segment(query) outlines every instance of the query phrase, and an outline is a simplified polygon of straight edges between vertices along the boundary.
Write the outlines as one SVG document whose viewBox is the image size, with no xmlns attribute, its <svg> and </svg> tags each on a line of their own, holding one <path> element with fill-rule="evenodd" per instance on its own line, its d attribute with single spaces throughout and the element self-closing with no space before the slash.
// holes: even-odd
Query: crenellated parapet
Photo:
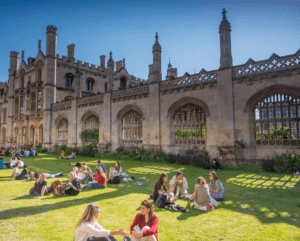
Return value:
<svg viewBox="0 0 300 241">
<path fill-rule="evenodd" d="M 15 51 L 10 51 L 10 56 L 13 57 L 19 57 L 19 52 Z"/>
<path fill-rule="evenodd" d="M 46 33 L 52 33 L 57 35 L 58 32 L 57 27 L 56 27 L 52 25 L 48 25 L 46 31 Z"/>
<path fill-rule="evenodd" d="M 255 61 L 250 58 L 245 64 L 236 66 L 233 69 L 233 78 L 240 78 L 250 76 L 254 76 L 263 75 L 268 73 L 272 73 L 287 70 L 296 69 L 300 68 L 300 48 L 295 54 L 291 55 L 283 56 L 281 57 L 275 54 L 272 54 L 269 59 L 264 60 L 260 61 Z"/>
</svg>

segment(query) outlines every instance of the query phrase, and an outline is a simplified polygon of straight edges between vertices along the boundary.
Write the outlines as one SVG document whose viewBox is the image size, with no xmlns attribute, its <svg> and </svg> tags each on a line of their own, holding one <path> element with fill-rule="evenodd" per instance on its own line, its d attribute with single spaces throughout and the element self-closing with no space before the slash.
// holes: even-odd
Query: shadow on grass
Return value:
<svg viewBox="0 0 300 241">
<path fill-rule="evenodd" d="M 300 189 L 298 188 L 299 184 L 293 177 L 281 175 L 264 173 L 250 174 L 243 174 L 237 171 L 223 171 L 218 174 L 226 189 L 226 197 L 230 197 L 217 208 L 213 212 L 224 209 L 234 212 L 254 216 L 263 223 L 286 223 L 294 226 L 299 227 L 299 213 L 294 210 L 298 210 Z M 38 215 L 53 210 L 63 209 L 67 207 L 90 203 L 105 199 L 117 199 L 129 194 L 144 194 L 148 196 L 152 191 L 155 183 L 159 177 L 160 172 L 164 172 L 168 173 L 170 178 L 175 174 L 177 170 L 182 170 L 190 183 L 190 194 L 193 190 L 194 184 L 198 176 L 203 176 L 208 180 L 208 170 L 192 167 L 168 164 L 125 161 L 120 164 L 129 176 L 134 175 L 137 181 L 139 176 L 146 176 L 148 180 L 147 185 L 142 187 L 136 185 L 131 182 L 123 182 L 119 185 L 109 185 L 108 188 L 113 188 L 112 191 L 106 192 L 86 190 L 82 192 L 93 192 L 94 195 L 89 197 L 75 196 L 71 196 L 65 201 L 66 196 L 53 197 L 53 196 L 44 197 L 40 205 L 13 208 L 6 210 L 0 212 L 0 220 L 7 220 L 15 217 L 20 213 L 24 216 Z M 36 160 L 28 161 L 29 166 L 37 168 L 41 167 L 51 173 L 53 169 L 58 169 L 63 171 L 70 170 L 70 163 L 74 164 L 74 160 L 67 162 L 55 160 L 50 161 L 46 160 Z M 177 220 L 186 220 L 192 217 L 205 215 L 206 212 L 194 209 L 193 204 L 187 202 L 186 206 L 187 212 L 183 213 L 178 212 Z M 31 198 L 30 194 L 22 197 L 17 197 L 12 200 L 18 200 Z M 155 208 L 155 213 L 170 212 L 168 210 Z M 45 203 L 51 199 L 55 199 L 56 203 Z M 83 158 L 79 158 L 75 161 L 88 161 Z M 93 164 L 95 158 L 90 158 Z M 135 208 L 138 212 L 139 207 Z M 111 161 L 106 162 L 111 164 Z"/>
</svg>

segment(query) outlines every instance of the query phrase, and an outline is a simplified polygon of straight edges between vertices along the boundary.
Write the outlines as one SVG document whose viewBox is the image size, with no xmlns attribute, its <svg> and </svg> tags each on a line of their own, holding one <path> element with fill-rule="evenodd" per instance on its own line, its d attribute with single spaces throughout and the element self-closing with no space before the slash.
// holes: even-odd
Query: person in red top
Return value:
<svg viewBox="0 0 300 241">
<path fill-rule="evenodd" d="M 130 232 L 132 235 L 132 241 L 158 241 L 158 218 L 154 213 L 153 206 L 151 202 L 147 200 L 143 200 L 141 204 L 141 210 L 135 217 L 135 218 L 130 227 Z"/>
<path fill-rule="evenodd" d="M 107 178 L 101 167 L 98 167 L 96 170 L 96 174 L 93 181 L 88 183 L 88 184 L 83 187 L 82 189 L 104 189 L 106 187 L 107 183 Z"/>
</svg>

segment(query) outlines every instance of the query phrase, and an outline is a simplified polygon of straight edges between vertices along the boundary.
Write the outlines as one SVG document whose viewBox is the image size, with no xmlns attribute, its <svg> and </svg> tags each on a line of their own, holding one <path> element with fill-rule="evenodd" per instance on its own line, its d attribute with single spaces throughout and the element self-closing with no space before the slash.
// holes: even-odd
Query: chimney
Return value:
<svg viewBox="0 0 300 241">
<path fill-rule="evenodd" d="M 116 62 L 116 71 L 118 71 L 122 68 L 123 64 L 123 60 L 120 60 Z"/>
<path fill-rule="evenodd" d="M 105 60 L 106 56 L 105 55 L 101 55 L 100 58 L 100 67 L 105 68 Z"/>
<path fill-rule="evenodd" d="M 75 48 L 75 44 L 71 44 L 67 46 L 68 52 L 68 61 L 74 62 L 73 61 L 75 60 L 74 56 Z"/>
</svg>

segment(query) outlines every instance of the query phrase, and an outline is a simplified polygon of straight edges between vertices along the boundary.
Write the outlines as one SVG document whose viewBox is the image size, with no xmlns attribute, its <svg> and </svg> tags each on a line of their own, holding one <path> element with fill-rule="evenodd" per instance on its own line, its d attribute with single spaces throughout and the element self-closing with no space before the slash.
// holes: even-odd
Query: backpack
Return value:
<svg viewBox="0 0 300 241">
<path fill-rule="evenodd" d="M 170 198 L 168 194 L 164 193 L 162 194 L 157 198 L 156 202 L 156 206 L 159 208 L 163 208 L 167 203 L 169 199 Z"/>
</svg>

